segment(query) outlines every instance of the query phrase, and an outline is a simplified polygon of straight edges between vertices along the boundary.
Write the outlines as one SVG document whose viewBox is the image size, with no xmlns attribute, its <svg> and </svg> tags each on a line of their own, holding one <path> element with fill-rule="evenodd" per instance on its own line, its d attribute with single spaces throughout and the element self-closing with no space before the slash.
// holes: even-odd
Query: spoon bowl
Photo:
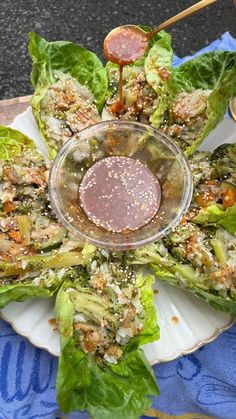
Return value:
<svg viewBox="0 0 236 419">
<path fill-rule="evenodd" d="M 169 27 L 180 20 L 191 15 L 213 3 L 218 0 L 202 0 L 184 10 L 156 27 L 150 32 L 146 32 L 139 27 L 134 25 L 125 25 L 114 28 L 106 37 L 104 41 L 103 49 L 106 59 L 121 66 L 130 64 L 143 56 L 148 46 L 150 38 L 160 31 Z"/>
<path fill-rule="evenodd" d="M 103 48 L 105 57 L 109 61 L 114 62 L 121 66 L 130 64 L 135 61 L 142 56 L 145 52 L 148 46 L 149 40 L 149 34 L 137 26 L 133 25 L 124 25 L 116 28 L 109 32 L 104 41 Z"/>
</svg>

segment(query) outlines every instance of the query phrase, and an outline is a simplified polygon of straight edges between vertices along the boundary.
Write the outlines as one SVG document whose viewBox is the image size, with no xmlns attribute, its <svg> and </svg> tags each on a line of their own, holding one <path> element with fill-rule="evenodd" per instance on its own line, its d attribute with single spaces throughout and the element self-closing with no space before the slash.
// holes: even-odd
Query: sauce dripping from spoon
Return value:
<svg viewBox="0 0 236 419">
<path fill-rule="evenodd" d="M 151 32 L 146 32 L 138 26 L 132 25 L 126 25 L 115 28 L 106 36 L 103 46 L 104 54 L 107 60 L 119 65 L 120 72 L 119 83 L 119 100 L 117 104 L 117 110 L 121 110 L 124 106 L 123 95 L 123 65 L 129 65 L 144 55 L 145 51 L 146 51 L 151 38 L 160 31 L 167 28 L 182 19 L 193 14 L 194 13 L 217 1 L 218 0 L 202 0 L 184 10 L 156 27 Z"/>
<path fill-rule="evenodd" d="M 148 46 L 149 40 L 151 33 L 147 33 L 138 27 L 133 25 L 127 25 L 125 26 L 117 27 L 110 32 L 105 39 L 103 47 L 105 56 L 107 60 L 119 65 L 119 99 L 113 106 L 113 113 L 121 112 L 124 108 L 123 91 L 123 66 L 128 65 L 135 61 L 142 56 L 145 52 Z"/>
</svg>

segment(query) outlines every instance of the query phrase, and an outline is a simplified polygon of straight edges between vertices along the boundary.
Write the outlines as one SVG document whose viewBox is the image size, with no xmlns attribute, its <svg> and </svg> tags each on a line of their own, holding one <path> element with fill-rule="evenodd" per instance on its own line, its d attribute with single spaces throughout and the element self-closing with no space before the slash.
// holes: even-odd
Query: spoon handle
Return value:
<svg viewBox="0 0 236 419">
<path fill-rule="evenodd" d="M 161 24 L 157 27 L 153 29 L 149 35 L 150 37 L 152 36 L 161 30 L 165 29 L 178 21 L 183 19 L 186 17 L 191 15 L 200 10 L 213 3 L 217 1 L 218 0 L 202 0 L 184 10 Z"/>
</svg>

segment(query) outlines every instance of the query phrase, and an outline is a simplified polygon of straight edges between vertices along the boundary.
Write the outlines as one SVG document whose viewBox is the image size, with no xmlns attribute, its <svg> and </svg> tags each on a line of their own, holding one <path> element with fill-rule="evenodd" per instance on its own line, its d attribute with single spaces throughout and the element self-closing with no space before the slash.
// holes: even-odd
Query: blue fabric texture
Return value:
<svg viewBox="0 0 236 419">
<path fill-rule="evenodd" d="M 189 412 L 200 413 L 222 419 L 236 419 L 236 365 L 235 361 L 236 349 L 236 325 L 229 330 L 223 333 L 212 343 L 203 347 L 194 353 L 180 358 L 174 361 L 157 365 L 154 368 L 160 390 L 160 396 L 153 399 L 153 407 L 171 415 L 181 415 Z M 55 389 L 55 382 L 58 360 L 46 352 L 31 345 L 28 340 L 20 336 L 4 321 L 0 319 L 0 419 L 57 419 L 66 417 L 72 419 L 88 419 L 87 413 L 76 412 L 67 416 L 61 414 L 56 402 Z M 236 51 L 236 41 L 229 33 L 225 33 L 222 37 L 196 53 L 198 55 L 213 50 L 229 50 Z M 173 64 L 177 65 L 192 58 L 188 57 L 181 59 L 175 56 Z"/>
</svg>

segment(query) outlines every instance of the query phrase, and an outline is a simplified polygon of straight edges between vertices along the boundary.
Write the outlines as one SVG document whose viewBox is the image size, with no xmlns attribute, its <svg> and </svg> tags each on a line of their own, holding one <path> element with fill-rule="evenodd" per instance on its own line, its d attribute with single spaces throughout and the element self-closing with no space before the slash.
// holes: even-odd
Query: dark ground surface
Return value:
<svg viewBox="0 0 236 419">
<path fill-rule="evenodd" d="M 102 58 L 102 43 L 105 35 L 114 27 L 126 23 L 153 25 L 161 22 L 194 3 L 194 0 L 103 0 L 0 0 L 0 99 L 9 98 L 32 93 L 29 78 L 31 65 L 27 50 L 28 39 L 27 35 L 29 31 L 35 31 L 49 40 L 69 40 L 80 43 L 97 54 Z M 170 31 L 173 37 L 173 46 L 176 54 L 182 56 L 190 54 L 203 47 L 228 30 L 236 38 L 236 8 L 231 0 L 219 0 L 217 3 L 182 22 L 175 25 Z"/>
</svg>

